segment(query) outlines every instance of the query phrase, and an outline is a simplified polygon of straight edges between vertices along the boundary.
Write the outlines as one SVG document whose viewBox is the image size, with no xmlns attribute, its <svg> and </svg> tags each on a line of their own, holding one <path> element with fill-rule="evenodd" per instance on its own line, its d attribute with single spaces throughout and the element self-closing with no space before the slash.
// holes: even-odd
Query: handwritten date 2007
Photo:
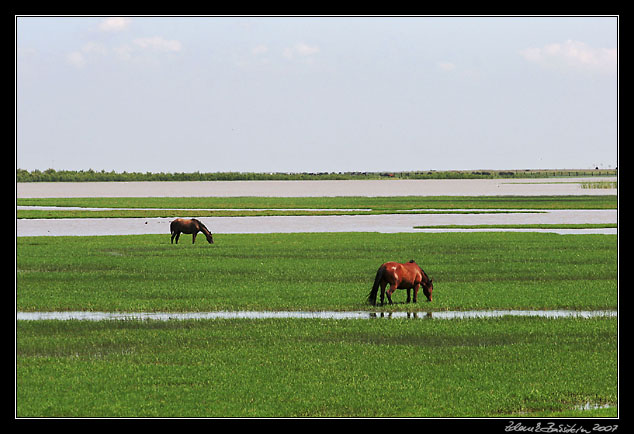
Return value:
<svg viewBox="0 0 634 434">
<path fill-rule="evenodd" d="M 541 422 L 537 422 L 536 424 L 531 426 L 525 425 L 521 422 L 509 421 L 509 425 L 505 427 L 505 432 L 516 432 L 539 433 L 555 433 L 578 434 L 587 434 L 600 432 L 607 433 L 615 432 L 618 428 L 618 425 L 603 425 L 595 423 L 590 427 L 576 424 L 559 424 L 552 422 L 542 424 Z"/>
</svg>

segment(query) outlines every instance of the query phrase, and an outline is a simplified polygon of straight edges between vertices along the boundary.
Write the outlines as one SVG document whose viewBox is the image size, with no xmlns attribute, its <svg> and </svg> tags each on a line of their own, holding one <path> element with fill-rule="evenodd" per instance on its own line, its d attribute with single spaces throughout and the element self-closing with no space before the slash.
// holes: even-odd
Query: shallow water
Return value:
<svg viewBox="0 0 634 434">
<path fill-rule="evenodd" d="M 278 318 L 323 319 L 372 319 L 377 318 L 446 319 L 498 318 L 503 316 L 524 317 L 538 317 L 551 319 L 566 318 L 617 317 L 617 311 L 608 310 L 596 311 L 550 310 L 491 310 L 489 311 L 450 311 L 428 312 L 383 312 L 351 311 L 347 312 L 335 311 L 234 311 L 165 313 L 161 312 L 90 312 L 80 311 L 58 312 L 17 312 L 16 320 L 27 320 L 31 321 L 44 320 L 86 320 L 91 321 L 114 320 L 157 320 L 161 321 L 199 319 L 273 319 Z"/>
<path fill-rule="evenodd" d="M 575 407 L 575 409 L 580 410 L 585 410 L 583 411 L 602 409 L 612 408 L 616 407 L 616 406 L 609 404 L 600 404 L 587 402 L 587 403 Z"/>
<path fill-rule="evenodd" d="M 582 182 L 616 181 L 617 177 L 591 177 L 585 178 L 509 179 L 480 179 L 422 180 L 335 180 L 313 181 L 251 181 L 127 182 L 88 182 L 16 183 L 17 198 L 106 197 L 233 197 L 240 196 L 285 197 L 382 196 L 444 196 L 549 195 L 610 195 L 617 194 L 617 189 L 585 189 L 580 186 Z"/>
<path fill-rule="evenodd" d="M 415 226 L 452 225 L 536 224 L 617 223 L 618 210 L 557 210 L 540 213 L 485 214 L 400 214 L 378 215 L 326 216 L 272 216 L 250 217 L 208 217 L 198 218 L 215 234 L 326 232 L 375 232 L 388 233 L 411 232 L 454 232 L 477 231 L 527 231 L 520 229 L 414 229 Z M 17 236 L 69 236 L 166 234 L 169 238 L 169 224 L 174 218 L 82 218 L 78 219 L 16 219 Z M 530 229 L 531 232 L 553 232 L 563 234 L 587 234 L 592 233 L 617 234 L 616 227 L 595 229 Z"/>
</svg>

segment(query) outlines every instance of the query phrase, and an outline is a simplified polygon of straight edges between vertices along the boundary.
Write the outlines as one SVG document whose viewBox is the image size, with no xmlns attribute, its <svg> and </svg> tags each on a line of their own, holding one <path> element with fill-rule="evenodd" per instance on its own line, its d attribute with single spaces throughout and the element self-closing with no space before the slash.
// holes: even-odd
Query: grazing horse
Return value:
<svg viewBox="0 0 634 434">
<path fill-rule="evenodd" d="M 175 238 L 177 244 L 181 233 L 192 234 L 192 244 L 194 243 L 198 232 L 202 232 L 206 237 L 207 241 L 211 244 L 214 242 L 212 234 L 203 223 L 196 219 L 185 219 L 177 218 L 170 223 L 171 241 L 173 243 Z"/>
<path fill-rule="evenodd" d="M 389 283 L 390 286 L 387 292 L 388 304 L 392 304 L 391 294 L 397 289 L 407 289 L 407 303 L 410 303 L 410 290 L 414 289 L 413 302 L 416 303 L 419 286 L 423 286 L 423 291 L 429 302 L 432 302 L 433 281 L 412 259 L 407 263 L 387 262 L 381 265 L 378 269 L 372 289 L 368 296 L 368 302 L 373 305 L 376 305 L 376 299 L 379 286 L 381 287 L 381 305 L 384 305 L 384 298 L 386 291 L 386 287 Z"/>
</svg>

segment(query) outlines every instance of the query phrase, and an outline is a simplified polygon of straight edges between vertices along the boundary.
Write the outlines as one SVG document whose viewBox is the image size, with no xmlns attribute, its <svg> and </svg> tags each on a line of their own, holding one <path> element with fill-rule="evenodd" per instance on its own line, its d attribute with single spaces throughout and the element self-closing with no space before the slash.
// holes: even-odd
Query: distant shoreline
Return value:
<svg viewBox="0 0 634 434">
<path fill-rule="evenodd" d="M 574 177 L 617 176 L 617 169 L 536 169 L 514 170 L 454 170 L 442 171 L 428 170 L 424 171 L 372 172 L 252 172 L 215 172 L 203 173 L 199 172 L 181 173 L 126 172 L 83 170 L 60 170 L 48 169 L 44 171 L 16 169 L 16 181 L 21 183 L 32 182 L 118 182 L 151 181 L 272 181 L 297 180 L 301 181 L 314 180 L 369 180 L 392 179 L 497 179 L 564 178 Z"/>
</svg>

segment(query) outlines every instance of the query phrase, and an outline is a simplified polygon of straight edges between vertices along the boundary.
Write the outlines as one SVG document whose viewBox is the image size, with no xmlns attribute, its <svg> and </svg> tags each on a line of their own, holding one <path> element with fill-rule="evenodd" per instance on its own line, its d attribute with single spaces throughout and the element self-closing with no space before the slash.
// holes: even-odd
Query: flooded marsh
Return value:
<svg viewBox="0 0 634 434">
<path fill-rule="evenodd" d="M 169 218 L 16 219 L 16 413 L 18 417 L 496 417 L 598 412 L 603 416 L 618 416 L 618 241 L 615 229 L 560 230 L 556 233 L 520 232 L 453 232 L 449 229 L 413 229 L 416 225 L 465 224 L 534 224 L 617 223 L 618 210 L 550 210 L 537 213 L 417 214 L 322 216 L 212 217 L 202 218 L 215 235 L 213 246 L 185 236 L 177 246 L 169 244 Z M 394 306 L 371 307 L 365 302 L 378 266 L 387 259 L 416 260 L 434 280 L 434 301 L 406 304 L 404 290 L 394 293 Z M 193 194 L 209 195 L 264 194 L 271 184 L 227 185 L 201 185 Z M 86 196 L 94 186 L 58 186 L 43 193 L 17 187 L 20 194 Z M 109 185 L 115 198 L 155 193 L 140 185 Z M 337 191 L 315 184 L 311 194 L 360 194 L 340 183 Z M 535 192 L 534 188 L 564 189 L 560 184 L 539 186 L 528 184 L 494 187 Z M 374 189 L 372 194 L 396 194 L 390 181 Z M 439 185 L 414 188 L 417 195 L 439 191 Z M 178 195 L 177 186 L 164 185 L 161 194 Z M 298 186 L 288 185 L 277 194 L 298 194 Z M 565 185 L 565 189 L 582 190 L 578 185 Z"/>
</svg>

